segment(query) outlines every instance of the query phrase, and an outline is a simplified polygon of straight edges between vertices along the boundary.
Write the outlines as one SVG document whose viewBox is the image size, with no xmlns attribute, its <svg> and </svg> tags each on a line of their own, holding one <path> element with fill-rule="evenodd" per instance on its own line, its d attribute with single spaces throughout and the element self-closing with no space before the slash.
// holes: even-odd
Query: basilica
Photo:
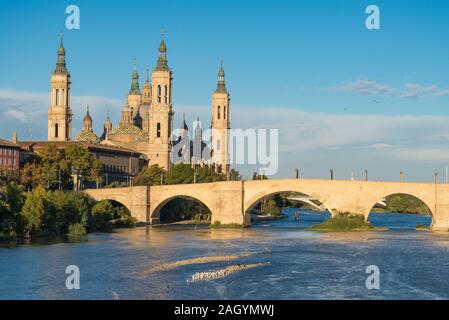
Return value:
<svg viewBox="0 0 449 320">
<path fill-rule="evenodd" d="M 95 145 L 106 147 L 127 149 L 142 155 L 150 166 L 154 164 L 169 170 L 174 162 L 171 154 L 175 147 L 182 137 L 173 135 L 173 126 L 175 113 L 172 101 L 173 93 L 173 73 L 168 65 L 166 44 L 163 35 L 158 51 L 157 63 L 150 76 L 147 68 L 145 80 L 141 85 L 135 63 L 130 88 L 121 115 L 119 123 L 113 124 L 108 113 L 105 120 L 103 132 L 99 136 L 94 132 L 92 124 L 93 120 L 90 114 L 88 105 L 83 122 L 83 130 L 76 134 L 75 141 Z M 210 143 L 207 148 L 201 142 L 204 157 L 198 158 L 191 156 L 185 160 L 190 161 L 194 165 L 210 166 L 220 173 L 227 174 L 229 170 L 229 151 L 230 111 L 230 96 L 225 84 L 225 75 L 222 65 L 218 73 L 218 80 L 216 89 L 212 96 L 212 114 Z M 48 142 L 67 142 L 72 140 L 72 122 L 73 116 L 70 97 L 71 91 L 71 77 L 66 65 L 65 50 L 61 36 L 56 67 L 51 76 L 51 103 L 48 113 Z M 182 135 L 188 134 L 188 128 L 184 120 L 181 129 Z M 197 127 L 195 131 L 195 137 L 199 131 L 201 138 L 201 128 Z"/>
</svg>

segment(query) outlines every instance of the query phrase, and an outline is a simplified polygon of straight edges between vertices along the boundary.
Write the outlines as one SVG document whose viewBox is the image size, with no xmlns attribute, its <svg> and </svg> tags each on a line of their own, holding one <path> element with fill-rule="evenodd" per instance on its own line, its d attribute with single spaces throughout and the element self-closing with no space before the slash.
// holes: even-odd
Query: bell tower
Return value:
<svg viewBox="0 0 449 320">
<path fill-rule="evenodd" d="M 218 173 L 227 174 L 229 171 L 230 164 L 229 145 L 230 115 L 230 96 L 225 85 L 225 73 L 222 64 L 221 64 L 218 75 L 217 87 L 212 97 L 212 101 L 211 146 L 211 162 L 215 166 Z"/>
<path fill-rule="evenodd" d="M 156 67 L 152 73 L 151 85 L 152 91 L 151 95 L 149 139 L 149 154 L 150 158 L 149 165 L 156 164 L 168 170 L 171 166 L 170 151 L 171 153 L 171 133 L 173 126 L 173 121 L 174 113 L 172 105 L 172 83 L 173 79 L 172 72 L 168 66 L 166 53 L 167 49 L 164 40 L 164 33 L 162 33 L 162 38 L 158 52 L 158 59 Z"/>
<path fill-rule="evenodd" d="M 60 39 L 60 45 L 58 49 L 58 58 L 55 70 L 52 74 L 50 82 L 51 90 L 51 102 L 48 113 L 48 141 L 70 141 L 72 136 L 72 117 L 70 93 L 71 78 L 66 66 L 65 55 L 65 49 L 63 45 L 63 38 L 61 32 Z"/>
</svg>

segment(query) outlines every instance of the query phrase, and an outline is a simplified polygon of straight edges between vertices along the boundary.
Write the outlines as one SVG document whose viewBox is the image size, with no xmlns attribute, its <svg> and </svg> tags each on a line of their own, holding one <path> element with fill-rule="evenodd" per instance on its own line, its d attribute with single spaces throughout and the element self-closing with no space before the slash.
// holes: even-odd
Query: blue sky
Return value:
<svg viewBox="0 0 449 320">
<path fill-rule="evenodd" d="M 185 111 L 189 120 L 199 117 L 209 123 L 211 94 L 215 86 L 220 59 L 224 60 L 227 84 L 232 97 L 233 127 L 270 127 L 279 129 L 281 146 L 279 176 L 290 176 L 295 166 L 303 168 L 304 176 L 317 177 L 326 176 L 329 168 L 333 166 L 343 179 L 368 167 L 376 178 L 395 180 L 399 170 L 405 171 L 410 179 L 426 181 L 432 179 L 433 172 L 442 170 L 449 157 L 449 41 L 449 2 L 433 0 L 345 1 L 333 0 L 311 1 L 76 1 L 0 1 L 0 137 L 9 138 L 13 129 L 19 130 L 19 138 L 28 138 L 30 126 L 36 139 L 45 136 L 50 73 L 54 68 L 59 31 L 63 29 L 68 65 L 72 75 L 75 117 L 74 130 L 79 130 L 86 103 L 90 103 L 94 115 L 95 129 L 100 132 L 107 108 L 111 109 L 112 118 L 117 123 L 130 83 L 134 57 L 143 81 L 146 66 L 154 68 L 162 26 L 166 31 L 169 64 L 174 72 L 174 105 L 178 115 L 176 122 L 181 120 L 180 114 Z M 71 4 L 79 6 L 81 13 L 81 30 L 65 30 L 65 8 Z M 381 13 L 381 30 L 366 30 L 365 25 L 365 8 L 371 4 L 378 5 Z"/>
</svg>

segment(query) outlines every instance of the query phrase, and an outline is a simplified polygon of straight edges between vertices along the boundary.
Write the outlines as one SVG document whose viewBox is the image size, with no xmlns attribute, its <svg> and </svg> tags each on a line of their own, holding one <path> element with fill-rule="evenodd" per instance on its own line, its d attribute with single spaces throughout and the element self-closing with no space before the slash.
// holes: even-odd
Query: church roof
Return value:
<svg viewBox="0 0 449 320">
<path fill-rule="evenodd" d="M 146 140 L 145 134 L 144 134 L 143 130 L 136 126 L 132 124 L 120 124 L 119 126 L 112 129 L 109 133 L 109 135 L 121 135 L 119 134 L 135 136 L 137 142 L 138 141 L 142 141 Z"/>
<path fill-rule="evenodd" d="M 98 137 L 94 132 L 84 130 L 78 134 L 75 139 L 78 142 L 88 142 L 94 144 L 100 143 L 100 139 Z"/>
</svg>

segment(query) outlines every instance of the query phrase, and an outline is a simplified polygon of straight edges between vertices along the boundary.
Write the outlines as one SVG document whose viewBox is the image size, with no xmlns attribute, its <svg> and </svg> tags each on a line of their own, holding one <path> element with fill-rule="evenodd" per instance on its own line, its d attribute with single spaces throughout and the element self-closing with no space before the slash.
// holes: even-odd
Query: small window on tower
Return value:
<svg viewBox="0 0 449 320">
<path fill-rule="evenodd" d="M 218 106 L 217 111 L 217 119 L 220 119 L 221 117 L 220 112 L 220 108 L 222 107 Z"/>
<path fill-rule="evenodd" d="M 221 141 L 219 140 L 217 140 L 217 151 L 220 151 L 221 149 Z"/>
<path fill-rule="evenodd" d="M 166 84 L 164 89 L 165 89 L 164 93 L 165 95 L 164 100 L 165 98 L 165 103 L 169 102 L 168 101 L 168 92 L 167 85 Z"/>
<path fill-rule="evenodd" d="M 162 86 L 158 85 L 158 101 L 160 104 L 161 100 L 161 87 Z"/>
<path fill-rule="evenodd" d="M 161 136 L 161 124 L 159 123 L 157 123 L 157 138 L 160 138 Z"/>
<path fill-rule="evenodd" d="M 64 106 L 65 98 L 65 91 L 66 90 L 62 89 L 61 96 L 61 102 Z"/>
<path fill-rule="evenodd" d="M 224 106 L 223 113 L 223 118 L 226 119 L 226 106 Z"/>
<path fill-rule="evenodd" d="M 59 89 L 56 89 L 55 100 L 55 105 L 58 106 L 59 102 Z"/>
<path fill-rule="evenodd" d="M 58 131 L 59 127 L 58 129 L 58 123 L 56 123 L 55 126 L 55 138 L 58 138 L 59 132 L 58 133 L 59 129 Z"/>
</svg>

